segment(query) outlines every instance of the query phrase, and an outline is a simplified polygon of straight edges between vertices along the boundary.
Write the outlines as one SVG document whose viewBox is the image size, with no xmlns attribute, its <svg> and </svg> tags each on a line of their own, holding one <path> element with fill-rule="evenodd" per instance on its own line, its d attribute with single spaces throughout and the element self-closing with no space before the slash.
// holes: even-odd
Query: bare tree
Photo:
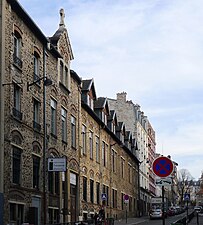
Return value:
<svg viewBox="0 0 203 225">
<path fill-rule="evenodd" d="M 182 205 L 183 205 L 184 198 L 184 194 L 189 192 L 189 188 L 193 185 L 193 181 L 194 179 L 191 175 L 189 171 L 186 169 L 182 169 L 178 171 L 178 180 L 177 189 L 179 196 L 179 204 Z"/>
</svg>

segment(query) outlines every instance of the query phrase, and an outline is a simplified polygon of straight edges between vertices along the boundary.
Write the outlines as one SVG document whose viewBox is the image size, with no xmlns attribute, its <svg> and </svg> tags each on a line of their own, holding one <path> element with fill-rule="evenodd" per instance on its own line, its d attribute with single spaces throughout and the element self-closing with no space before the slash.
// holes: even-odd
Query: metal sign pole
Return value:
<svg viewBox="0 0 203 225">
<path fill-rule="evenodd" d="M 161 224 L 165 225 L 165 211 L 164 198 L 164 186 L 162 186 L 162 219 L 163 223 Z"/>
<path fill-rule="evenodd" d="M 126 225 L 127 223 L 127 202 L 126 204 Z"/>
</svg>

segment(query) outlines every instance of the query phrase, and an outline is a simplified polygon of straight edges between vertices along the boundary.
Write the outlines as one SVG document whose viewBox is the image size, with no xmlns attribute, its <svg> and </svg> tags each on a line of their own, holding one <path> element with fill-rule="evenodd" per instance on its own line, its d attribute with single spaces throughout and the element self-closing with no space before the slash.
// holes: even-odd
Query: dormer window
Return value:
<svg viewBox="0 0 203 225">
<path fill-rule="evenodd" d="M 94 102 L 91 96 L 88 94 L 88 104 L 89 106 L 93 111 L 94 107 Z"/>
<path fill-rule="evenodd" d="M 107 116 L 105 112 L 103 110 L 102 113 L 102 121 L 106 126 L 107 124 Z"/>
</svg>

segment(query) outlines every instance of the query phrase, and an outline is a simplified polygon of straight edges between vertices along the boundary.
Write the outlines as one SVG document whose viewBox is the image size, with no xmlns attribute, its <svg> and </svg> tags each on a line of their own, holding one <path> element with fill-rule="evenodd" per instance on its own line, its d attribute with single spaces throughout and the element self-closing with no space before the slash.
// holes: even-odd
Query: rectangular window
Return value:
<svg viewBox="0 0 203 225">
<path fill-rule="evenodd" d="M 67 142 L 67 111 L 63 108 L 61 108 L 61 114 L 62 128 L 61 127 L 62 131 L 61 129 L 62 135 L 62 140 L 63 142 Z"/>
<path fill-rule="evenodd" d="M 100 157 L 99 144 L 99 138 L 100 137 L 96 136 L 96 142 L 95 140 L 96 144 L 96 162 L 100 162 Z"/>
<path fill-rule="evenodd" d="M 90 159 L 93 159 L 93 132 L 90 131 L 89 134 L 89 143 L 90 155 Z"/>
<path fill-rule="evenodd" d="M 106 153 L 107 149 L 106 151 L 106 145 L 104 141 L 102 143 L 102 158 L 103 166 L 106 167 L 107 165 L 107 151 Z"/>
<path fill-rule="evenodd" d="M 39 67 L 39 57 L 37 53 L 35 51 L 34 56 L 34 81 L 36 81 L 40 79 L 39 70 L 40 72 Z M 36 83 L 38 84 L 39 85 L 40 85 L 40 81 Z"/>
<path fill-rule="evenodd" d="M 74 148 L 76 148 L 76 118 L 73 116 L 71 116 L 71 146 Z"/>
<path fill-rule="evenodd" d="M 21 105 L 21 90 L 19 86 L 15 84 L 14 85 L 14 103 L 13 112 L 13 116 L 19 120 L 22 120 Z"/>
<path fill-rule="evenodd" d="M 112 190 L 112 206 L 113 208 L 117 208 L 117 190 L 113 189 Z"/>
<path fill-rule="evenodd" d="M 20 60 L 21 56 L 21 38 L 17 32 L 15 32 L 14 37 L 14 56 L 18 57 Z"/>
<path fill-rule="evenodd" d="M 53 183 L 54 179 L 54 172 L 48 172 L 48 188 L 49 192 L 53 194 L 54 192 L 54 187 Z"/>
<path fill-rule="evenodd" d="M 57 116 L 56 111 L 57 113 L 57 102 L 53 99 L 51 99 L 51 134 L 55 135 L 56 137 L 56 128 Z"/>
<path fill-rule="evenodd" d="M 124 209 L 124 193 L 121 193 L 121 207 L 123 211 Z"/>
<path fill-rule="evenodd" d="M 64 63 L 60 62 L 60 80 L 62 84 L 63 82 L 63 64 Z"/>
<path fill-rule="evenodd" d="M 100 183 L 97 182 L 96 185 L 96 194 L 97 204 L 100 204 Z"/>
<path fill-rule="evenodd" d="M 49 220 L 49 224 L 54 224 L 59 223 L 60 219 L 60 216 L 59 209 L 51 208 L 48 209 Z"/>
<path fill-rule="evenodd" d="M 21 110 L 21 100 L 20 102 L 21 96 L 21 92 L 20 87 L 14 84 L 14 108 L 20 112 Z"/>
<path fill-rule="evenodd" d="M 42 130 L 41 129 L 40 120 L 40 103 L 36 100 L 34 98 L 33 107 L 33 128 L 38 131 Z"/>
<path fill-rule="evenodd" d="M 82 125 L 82 154 L 85 155 L 86 155 L 86 126 L 84 125 Z"/>
<path fill-rule="evenodd" d="M 132 166 L 129 162 L 128 164 L 128 179 L 129 183 L 132 183 Z"/>
<path fill-rule="evenodd" d="M 65 86 L 68 86 L 68 69 L 69 68 L 65 67 Z"/>
<path fill-rule="evenodd" d="M 125 161 L 121 156 L 121 177 L 124 178 L 124 169 Z"/>
<path fill-rule="evenodd" d="M 59 194 L 60 188 L 59 176 L 59 172 L 49 172 L 48 175 L 48 189 L 50 193 L 55 194 Z"/>
<path fill-rule="evenodd" d="M 8 205 L 10 206 L 9 209 L 10 214 L 9 212 L 10 217 L 9 220 L 9 224 L 23 224 L 24 220 L 24 205 L 22 204 L 11 203 Z"/>
<path fill-rule="evenodd" d="M 20 184 L 21 172 L 20 174 L 21 168 L 21 150 L 15 147 L 13 149 L 13 160 L 12 164 L 13 174 L 12 172 L 13 183 L 18 184 Z"/>
<path fill-rule="evenodd" d="M 83 177 L 83 200 L 87 202 L 87 178 L 85 177 Z"/>
<path fill-rule="evenodd" d="M 111 153 L 112 161 L 112 170 L 115 174 L 116 173 L 117 167 L 116 168 L 117 164 L 117 154 L 112 148 L 112 155 Z"/>
<path fill-rule="evenodd" d="M 36 156 L 33 156 L 33 188 L 39 189 L 39 178 L 40 162 L 40 158 Z"/>
<path fill-rule="evenodd" d="M 94 203 L 94 181 L 90 179 L 90 202 L 93 203 Z"/>
</svg>

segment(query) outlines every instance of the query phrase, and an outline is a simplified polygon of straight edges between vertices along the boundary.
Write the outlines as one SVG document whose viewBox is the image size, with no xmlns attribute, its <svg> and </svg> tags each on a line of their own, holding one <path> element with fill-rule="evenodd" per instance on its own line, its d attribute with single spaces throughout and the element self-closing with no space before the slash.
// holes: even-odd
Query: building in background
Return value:
<svg viewBox="0 0 203 225">
<path fill-rule="evenodd" d="M 139 187 L 140 185 L 139 194 L 139 204 L 140 208 L 139 211 L 140 215 L 148 214 L 150 206 L 150 200 L 151 196 L 155 196 L 155 184 L 154 175 L 150 167 L 150 163 L 152 163 L 154 159 L 156 147 L 155 137 L 155 133 L 148 119 L 141 110 L 139 105 L 132 102 L 126 99 L 127 93 L 123 92 L 117 94 L 117 99 L 109 99 L 110 109 L 117 111 L 117 116 L 119 120 L 124 121 L 127 129 L 131 131 L 133 137 L 136 141 L 137 150 L 135 154 L 136 154 L 140 162 L 139 165 Z"/>
</svg>

